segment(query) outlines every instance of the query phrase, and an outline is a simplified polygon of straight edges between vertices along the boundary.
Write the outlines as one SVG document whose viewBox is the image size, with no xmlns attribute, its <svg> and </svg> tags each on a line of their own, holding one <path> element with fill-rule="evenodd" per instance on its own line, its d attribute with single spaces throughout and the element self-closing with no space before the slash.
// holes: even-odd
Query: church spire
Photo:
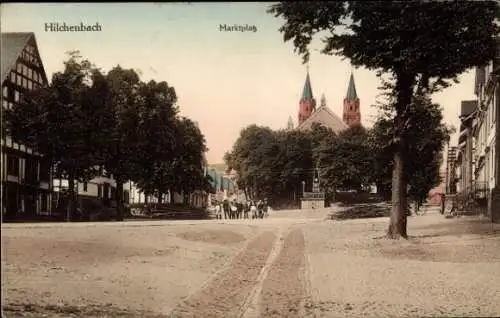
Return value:
<svg viewBox="0 0 500 318">
<path fill-rule="evenodd" d="M 352 101 L 356 100 L 358 98 L 355 85 L 353 73 L 351 71 L 350 81 L 349 79 L 349 84 L 347 92 L 346 97 L 347 100 Z"/>
<path fill-rule="evenodd" d="M 312 88 L 311 86 L 309 72 L 309 66 L 307 66 L 307 72 L 306 79 L 303 90 L 302 97 L 301 99 L 304 100 L 312 100 L 313 98 Z"/>
<path fill-rule="evenodd" d="M 309 68 L 307 65 L 307 73 L 303 91 L 302 96 L 299 102 L 299 106 L 298 123 L 299 126 L 316 111 L 316 102 L 313 96 L 312 90 L 309 73 Z"/>
</svg>

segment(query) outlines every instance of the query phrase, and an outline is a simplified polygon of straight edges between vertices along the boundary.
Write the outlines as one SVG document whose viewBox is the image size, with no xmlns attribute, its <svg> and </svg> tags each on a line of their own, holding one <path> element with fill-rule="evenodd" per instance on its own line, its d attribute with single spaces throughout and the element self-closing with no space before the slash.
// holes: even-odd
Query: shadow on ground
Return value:
<svg viewBox="0 0 500 318">
<path fill-rule="evenodd" d="M 68 317 L 119 317 L 126 318 L 141 317 L 156 318 L 165 317 L 165 316 L 146 311 L 137 312 L 125 309 L 117 308 L 111 305 L 89 305 L 85 306 L 59 305 L 46 305 L 42 306 L 34 304 L 25 303 L 23 304 L 10 304 L 3 307 L 3 311 L 9 315 L 8 317 L 53 317 L 57 318 Z"/>
<path fill-rule="evenodd" d="M 328 219 L 335 220 L 342 220 L 357 219 L 370 218 L 389 217 L 390 213 L 390 206 L 385 204 L 359 204 L 357 205 L 342 205 L 347 208 L 340 211 L 332 213 L 328 216 Z"/>
<path fill-rule="evenodd" d="M 444 222 L 422 225 L 418 226 L 419 230 L 426 232 L 432 232 L 432 234 L 425 234 L 415 237 L 420 238 L 442 236 L 479 235 L 493 237 L 500 237 L 500 224 L 494 223 L 487 219 L 476 216 L 472 216 L 468 217 L 464 217 L 456 219 L 450 219 Z"/>
</svg>

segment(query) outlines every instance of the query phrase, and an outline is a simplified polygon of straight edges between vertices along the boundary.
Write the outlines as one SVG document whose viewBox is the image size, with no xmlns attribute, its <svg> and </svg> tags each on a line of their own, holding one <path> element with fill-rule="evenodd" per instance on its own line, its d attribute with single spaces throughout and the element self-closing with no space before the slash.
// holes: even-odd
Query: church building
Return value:
<svg viewBox="0 0 500 318">
<path fill-rule="evenodd" d="M 304 131 L 310 129 L 314 123 L 318 123 L 332 129 L 334 132 L 338 133 L 350 127 L 362 124 L 361 123 L 360 101 L 357 95 L 353 74 L 351 74 L 346 96 L 343 101 L 343 114 L 341 118 L 330 109 L 327 105 L 325 95 L 322 95 L 319 107 L 316 107 L 316 101 L 313 95 L 309 72 L 308 70 L 301 98 L 299 102 L 298 123 L 296 129 Z M 288 130 L 294 129 L 292 117 L 290 115 L 287 125 Z"/>
</svg>

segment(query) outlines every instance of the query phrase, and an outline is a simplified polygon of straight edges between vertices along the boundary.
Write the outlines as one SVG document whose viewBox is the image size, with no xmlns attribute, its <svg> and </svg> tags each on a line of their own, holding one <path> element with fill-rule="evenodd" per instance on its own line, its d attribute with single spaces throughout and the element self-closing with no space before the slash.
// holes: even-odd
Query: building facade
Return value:
<svg viewBox="0 0 500 318">
<path fill-rule="evenodd" d="M 476 78 L 475 93 L 477 97 L 478 108 L 473 123 L 473 135 L 474 163 L 473 167 L 475 180 L 474 189 L 477 197 L 486 201 L 487 207 L 487 213 L 493 220 L 497 220 L 500 213 L 500 209 L 498 193 L 499 189 L 500 157 L 500 138 L 498 132 L 500 129 L 500 103 L 500 88 L 498 78 L 500 71 L 500 54 L 496 59 L 484 66 L 476 68 Z"/>
<path fill-rule="evenodd" d="M 494 221 L 498 221 L 500 217 L 500 101 L 500 87 L 498 79 L 500 72 L 500 55 L 495 59 L 482 67 L 476 67 L 475 73 L 476 77 L 474 91 L 477 101 L 462 101 L 461 124 L 457 157 L 455 164 L 456 170 L 457 193 L 474 200 L 476 207 Z"/>
<path fill-rule="evenodd" d="M 8 132 L 2 129 L 1 148 L 1 175 L 2 197 L 1 204 L 3 220 L 36 218 L 37 216 L 50 215 L 51 211 L 52 191 L 51 172 L 50 163 L 39 153 L 34 150 L 13 141 Z M 2 110 L 14 108 L 22 99 L 25 93 L 48 85 L 48 80 L 43 65 L 34 33 L 1 33 L 1 42 Z"/>
<path fill-rule="evenodd" d="M 107 174 L 103 168 L 98 176 L 86 182 L 81 182 L 75 181 L 75 186 L 74 188 L 80 200 L 84 202 L 87 199 L 97 199 L 107 206 L 114 206 L 116 201 L 116 182 L 112 176 Z M 55 211 L 57 209 L 57 205 L 61 203 L 60 197 L 60 192 L 67 190 L 69 185 L 68 180 L 64 179 L 54 179 L 53 182 Z M 132 190 L 131 187 L 134 183 L 128 182 L 124 184 L 123 197 L 123 201 L 126 205 L 131 203 L 131 195 Z"/>
</svg>

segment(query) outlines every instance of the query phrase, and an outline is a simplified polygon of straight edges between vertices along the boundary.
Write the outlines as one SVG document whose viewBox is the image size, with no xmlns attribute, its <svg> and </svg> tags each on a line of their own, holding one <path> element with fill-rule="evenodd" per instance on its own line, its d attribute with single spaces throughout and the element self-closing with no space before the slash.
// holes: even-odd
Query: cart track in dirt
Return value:
<svg viewBox="0 0 500 318">
<path fill-rule="evenodd" d="M 168 316 L 173 317 L 274 317 L 286 315 L 288 317 L 300 317 L 307 293 L 305 282 L 305 245 L 303 231 L 299 228 L 290 228 L 286 226 L 281 226 L 275 230 L 262 233 L 252 240 L 234 259 L 229 266 L 212 277 L 208 283 L 178 305 Z"/>
<path fill-rule="evenodd" d="M 277 235 L 271 231 L 266 231 L 255 238 L 236 256 L 228 267 L 215 275 L 207 284 L 179 304 L 168 315 L 168 317 L 234 317 L 240 315 L 240 311 L 246 302 L 254 287 L 259 278 L 260 273 L 265 266 L 271 252 L 276 244 Z"/>
</svg>

